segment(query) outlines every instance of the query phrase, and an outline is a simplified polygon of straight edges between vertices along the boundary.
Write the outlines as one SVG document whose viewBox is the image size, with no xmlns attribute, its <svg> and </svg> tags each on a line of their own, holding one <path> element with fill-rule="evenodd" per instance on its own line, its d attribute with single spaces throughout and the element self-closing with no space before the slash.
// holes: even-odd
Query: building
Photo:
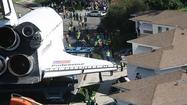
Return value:
<svg viewBox="0 0 187 105">
<path fill-rule="evenodd" d="M 187 76 L 186 72 L 182 72 L 177 71 L 179 72 L 174 72 L 150 77 L 143 79 L 138 80 L 134 80 L 130 82 L 123 83 L 114 85 L 114 87 L 118 88 L 122 92 L 111 95 L 111 97 L 115 99 L 117 101 L 118 105 L 186 105 L 187 103 L 186 96 L 187 98 Z"/>
<path fill-rule="evenodd" d="M 137 34 L 139 37 L 149 35 L 157 35 L 159 33 L 164 32 L 175 29 L 176 27 L 180 27 L 184 29 L 187 29 L 187 24 L 184 18 L 187 18 L 187 12 L 178 11 L 174 10 L 166 10 L 162 11 L 148 11 L 141 13 L 133 15 L 135 17 L 130 19 L 130 20 L 134 21 L 136 26 L 135 26 Z M 133 53 L 138 53 L 136 49 L 137 45 L 136 43 L 132 43 L 133 47 Z M 137 49 L 143 50 L 145 49 L 141 48 L 143 49 L 139 48 Z M 129 42 L 131 43 L 130 40 Z"/>
<path fill-rule="evenodd" d="M 187 24 L 185 21 L 181 22 L 177 21 L 183 18 L 187 17 L 187 13 L 185 12 L 167 10 L 165 11 L 153 11 L 145 13 L 142 15 L 130 19 L 136 22 L 136 29 L 139 30 L 139 34 L 140 36 L 136 39 L 134 39 L 127 42 L 132 43 L 133 55 L 127 57 L 127 63 L 128 63 L 127 67 L 128 77 L 131 79 L 135 79 L 137 73 L 140 73 L 143 78 L 159 74 L 176 71 L 183 69 L 186 69 L 187 61 L 185 52 L 186 54 L 187 52 L 186 48 L 187 32 Z M 145 29 L 150 29 L 151 33 L 145 33 Z M 150 27 L 147 27 L 147 25 L 143 25 L 144 23 L 149 24 Z M 160 26 L 162 31 L 158 31 L 158 30 Z"/>
<path fill-rule="evenodd" d="M 139 73 L 143 76 L 141 77 L 146 77 L 150 76 L 164 73 L 169 72 L 177 71 L 185 68 L 187 64 L 187 56 L 186 58 L 187 51 L 186 47 L 187 43 L 187 30 L 185 29 L 176 28 L 176 29 L 169 32 L 165 32 L 160 34 L 161 35 L 149 36 L 138 38 L 141 40 L 135 40 L 133 41 L 138 41 L 138 43 L 143 43 L 141 44 L 150 45 L 154 47 L 148 47 L 146 48 L 151 50 L 147 51 L 149 50 L 144 51 L 144 53 L 134 54 L 127 57 L 127 64 L 128 62 L 127 69 L 128 75 L 130 79 L 135 79 L 136 73 Z M 171 34 L 166 34 L 169 33 Z M 153 38 L 152 40 L 150 39 Z M 155 46 L 155 50 L 154 48 Z"/>
<path fill-rule="evenodd" d="M 175 29 L 172 29 L 172 30 L 160 33 L 159 33 L 152 35 L 146 35 L 145 37 L 145 35 L 141 37 L 136 38 L 138 39 L 136 39 L 130 40 L 127 42 L 132 44 L 132 48 L 133 54 L 138 54 L 142 53 L 151 52 L 154 50 L 156 50 L 162 48 L 170 47 L 172 43 L 174 35 Z"/>
<path fill-rule="evenodd" d="M 179 26 L 180 27 L 186 29 L 187 29 L 187 25 L 185 20 L 183 19 L 186 18 L 187 18 L 187 13 L 185 12 L 174 10 L 166 10 L 162 11 L 148 11 L 133 15 L 136 17 L 129 19 L 135 22 L 136 26 L 136 30 L 139 36 L 143 35 L 154 34 L 167 31 L 173 29 L 174 29 Z"/>
</svg>

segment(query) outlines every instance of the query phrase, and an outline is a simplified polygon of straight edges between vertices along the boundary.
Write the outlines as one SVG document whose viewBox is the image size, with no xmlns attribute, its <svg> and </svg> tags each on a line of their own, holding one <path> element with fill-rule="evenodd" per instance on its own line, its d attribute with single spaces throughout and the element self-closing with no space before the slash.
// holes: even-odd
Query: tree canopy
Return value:
<svg viewBox="0 0 187 105">
<path fill-rule="evenodd" d="M 111 3 L 109 7 L 108 14 L 102 19 L 101 23 L 104 28 L 105 29 L 111 33 L 115 33 L 116 34 L 111 34 L 113 45 L 114 46 L 112 46 L 115 51 L 128 46 L 129 44 L 125 41 L 136 38 L 135 27 L 134 23 L 128 19 L 132 17 L 132 14 L 142 11 L 149 10 L 155 10 L 174 9 L 179 9 L 184 7 L 187 1 L 185 0 L 118 0 L 118 2 L 116 3 Z M 118 31 L 118 32 L 115 31 L 119 30 Z"/>
<path fill-rule="evenodd" d="M 102 21 L 101 21 L 106 30 L 110 32 L 110 33 L 114 33 L 116 34 L 112 34 L 112 47 L 114 51 L 118 50 L 125 47 L 126 46 L 128 46 L 129 45 L 125 42 L 128 40 L 135 38 L 136 36 L 134 23 L 128 19 L 132 17 L 131 14 L 138 12 L 143 11 L 148 9 L 147 5 L 141 0 L 122 0 L 116 4 L 110 5 L 110 7 L 107 16 L 102 19 Z M 118 31 L 117 33 L 115 32 Z"/>
<path fill-rule="evenodd" d="M 155 9 L 153 10 L 157 9 L 155 10 L 171 9 L 178 9 L 183 7 L 184 5 L 185 0 L 145 0 L 145 2 L 149 7 L 151 9 Z"/>
</svg>

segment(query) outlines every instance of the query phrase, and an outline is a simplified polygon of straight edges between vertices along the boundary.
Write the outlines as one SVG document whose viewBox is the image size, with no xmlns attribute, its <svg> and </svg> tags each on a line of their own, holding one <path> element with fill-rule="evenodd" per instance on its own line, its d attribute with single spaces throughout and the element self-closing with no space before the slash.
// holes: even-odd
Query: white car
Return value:
<svg viewBox="0 0 187 105">
<path fill-rule="evenodd" d="M 107 13 L 103 11 L 99 11 L 95 10 L 90 12 L 86 15 L 96 17 L 105 16 L 106 14 Z"/>
</svg>

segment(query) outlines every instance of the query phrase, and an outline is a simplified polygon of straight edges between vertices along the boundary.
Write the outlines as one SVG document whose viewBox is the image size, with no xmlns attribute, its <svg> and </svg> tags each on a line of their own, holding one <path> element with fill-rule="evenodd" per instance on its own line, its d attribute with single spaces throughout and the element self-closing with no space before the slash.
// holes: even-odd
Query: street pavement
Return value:
<svg viewBox="0 0 187 105">
<path fill-rule="evenodd" d="M 97 91 L 95 96 L 96 102 L 98 105 L 104 105 L 114 102 L 114 101 L 111 97 L 107 96 L 111 93 L 109 93 L 110 91 L 110 89 L 112 85 L 116 80 L 117 79 L 121 77 L 123 77 L 127 75 L 127 70 L 125 69 L 127 69 L 125 66 L 123 71 L 119 71 L 121 70 L 120 68 L 116 71 L 114 71 L 112 76 L 110 76 L 110 72 L 102 72 L 102 75 L 103 81 L 104 82 L 100 83 L 100 87 L 99 87 L 98 91 Z M 97 73 L 93 73 L 95 74 L 87 74 L 86 82 L 85 80 L 83 84 L 82 82 L 82 86 L 86 86 L 92 84 L 96 83 L 95 84 L 99 83 L 99 74 Z M 69 105 L 86 105 L 86 103 L 81 102 L 79 103 L 72 103 Z"/>
<path fill-rule="evenodd" d="M 86 80 L 79 80 L 81 81 L 79 85 L 80 86 L 82 87 L 91 85 L 100 83 L 100 86 L 95 96 L 96 102 L 99 105 L 103 105 L 108 104 L 114 102 L 114 100 L 110 97 L 108 96 L 110 91 L 110 89 L 113 83 L 116 82 L 116 79 L 126 76 L 127 74 L 126 68 L 124 68 L 124 71 L 119 71 L 122 69 L 118 68 L 120 69 L 116 71 L 115 70 L 112 76 L 111 77 L 110 72 L 101 72 L 103 81 L 101 84 L 99 78 L 99 73 L 86 74 Z M 101 19 L 101 17 L 88 17 L 87 20 L 87 29 L 97 29 L 97 27 L 100 23 Z M 68 30 L 68 26 L 70 22 L 70 20 L 68 19 L 63 19 L 64 23 L 64 32 L 67 32 Z M 82 102 L 78 103 L 72 103 L 69 105 L 86 105 L 86 103 Z M 78 21 L 73 21 L 73 26 L 78 27 Z M 69 36 L 70 39 L 68 39 L 70 42 L 71 43 L 77 40 L 70 37 Z M 83 11 L 77 14 L 81 14 L 83 17 L 86 11 Z"/>
<path fill-rule="evenodd" d="M 87 29 L 90 30 L 97 29 L 97 28 L 101 21 L 101 17 L 87 17 Z M 64 26 L 65 27 L 63 27 L 65 32 L 69 31 L 68 30 L 68 28 L 70 21 L 69 19 L 63 19 L 64 24 L 63 22 Z M 73 26 L 78 27 L 78 21 L 73 20 Z M 82 16 L 84 16 L 83 14 Z"/>
</svg>

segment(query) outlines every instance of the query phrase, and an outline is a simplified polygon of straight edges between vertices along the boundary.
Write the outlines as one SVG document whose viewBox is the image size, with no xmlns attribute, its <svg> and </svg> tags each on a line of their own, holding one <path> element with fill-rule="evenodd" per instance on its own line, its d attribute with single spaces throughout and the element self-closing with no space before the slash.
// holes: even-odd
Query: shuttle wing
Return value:
<svg viewBox="0 0 187 105">
<path fill-rule="evenodd" d="M 59 55 L 56 55 L 56 56 L 52 63 L 51 67 L 45 69 L 44 72 L 44 78 L 48 78 L 55 77 L 71 75 L 89 73 L 99 72 L 112 71 L 117 70 L 117 66 L 113 63 L 108 61 L 95 59 L 91 58 L 82 57 L 69 54 L 65 52 L 63 52 Z"/>
</svg>

